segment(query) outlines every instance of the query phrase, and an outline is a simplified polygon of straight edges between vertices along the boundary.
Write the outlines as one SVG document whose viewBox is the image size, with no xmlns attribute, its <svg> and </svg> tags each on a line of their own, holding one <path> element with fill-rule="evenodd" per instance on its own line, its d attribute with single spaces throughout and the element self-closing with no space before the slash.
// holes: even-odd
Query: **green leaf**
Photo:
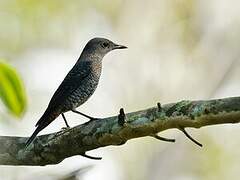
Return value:
<svg viewBox="0 0 240 180">
<path fill-rule="evenodd" d="M 3 60 L 0 59 L 0 98 L 6 106 L 9 111 L 10 112 L 14 115 L 18 117 L 22 116 L 26 107 L 26 99 L 25 90 L 22 82 L 18 74 L 15 69 L 6 64 L 2 62 Z"/>
</svg>

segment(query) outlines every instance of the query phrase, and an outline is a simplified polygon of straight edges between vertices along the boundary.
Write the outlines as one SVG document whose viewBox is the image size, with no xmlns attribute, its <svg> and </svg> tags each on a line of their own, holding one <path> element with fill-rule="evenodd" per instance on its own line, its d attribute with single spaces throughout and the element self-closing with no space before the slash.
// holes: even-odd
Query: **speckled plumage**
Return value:
<svg viewBox="0 0 240 180">
<path fill-rule="evenodd" d="M 96 89 L 98 84 L 99 80 L 101 74 L 102 64 L 101 62 L 93 62 L 87 63 L 83 61 L 84 62 L 80 62 L 79 66 L 75 68 L 79 69 L 83 69 L 82 68 L 86 69 L 86 74 L 89 74 L 84 78 L 80 80 L 82 81 L 78 81 L 77 86 L 77 87 L 67 98 L 63 100 L 64 102 L 61 110 L 64 112 L 74 109 L 81 105 L 89 99 Z M 96 70 L 95 66 L 99 67 Z M 69 78 L 72 79 L 72 77 Z"/>
<path fill-rule="evenodd" d="M 51 99 L 49 104 L 46 110 L 42 116 L 36 124 L 37 128 L 27 142 L 26 145 L 29 145 L 40 131 L 50 124 L 50 123 L 60 115 L 67 111 L 74 110 L 88 100 L 92 95 L 96 89 L 98 84 L 101 73 L 102 67 L 102 60 L 105 55 L 112 50 L 117 49 L 122 49 L 127 47 L 118 45 L 109 40 L 102 38 L 94 38 L 88 42 L 78 60 L 74 66 L 67 75 L 58 88 Z"/>
</svg>

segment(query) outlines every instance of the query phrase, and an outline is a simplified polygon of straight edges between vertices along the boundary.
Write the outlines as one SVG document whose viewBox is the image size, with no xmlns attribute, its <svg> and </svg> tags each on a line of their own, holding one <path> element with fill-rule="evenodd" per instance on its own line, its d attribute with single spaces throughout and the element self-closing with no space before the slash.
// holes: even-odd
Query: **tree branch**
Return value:
<svg viewBox="0 0 240 180">
<path fill-rule="evenodd" d="M 176 128 L 182 130 L 187 127 L 199 128 L 204 126 L 229 123 L 236 123 L 240 122 L 240 97 L 203 101 L 183 101 L 176 103 L 167 104 L 162 106 L 159 104 L 155 107 L 140 111 L 125 114 L 122 108 L 121 113 L 117 116 L 105 118 L 83 124 L 61 132 L 38 136 L 34 142 L 26 149 L 25 148 L 26 137 L 20 137 L 0 136 L 0 165 L 28 165 L 41 166 L 51 164 L 56 164 L 68 157 L 76 155 L 82 155 L 86 157 L 90 157 L 85 152 L 102 147 L 113 145 L 122 145 L 128 140 L 135 138 L 146 136 L 151 136 L 156 138 L 155 134 L 168 129 Z"/>
</svg>

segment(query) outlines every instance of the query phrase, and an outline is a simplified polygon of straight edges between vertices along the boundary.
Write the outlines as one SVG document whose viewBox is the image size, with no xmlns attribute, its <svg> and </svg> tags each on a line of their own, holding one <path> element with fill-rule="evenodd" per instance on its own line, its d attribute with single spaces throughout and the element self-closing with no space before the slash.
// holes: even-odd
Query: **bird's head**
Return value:
<svg viewBox="0 0 240 180">
<path fill-rule="evenodd" d="M 83 51 L 83 53 L 91 54 L 93 56 L 103 57 L 109 52 L 116 49 L 123 49 L 128 48 L 125 46 L 116 44 L 109 40 L 104 38 L 93 38 L 95 39 L 91 39 L 86 45 Z"/>
</svg>

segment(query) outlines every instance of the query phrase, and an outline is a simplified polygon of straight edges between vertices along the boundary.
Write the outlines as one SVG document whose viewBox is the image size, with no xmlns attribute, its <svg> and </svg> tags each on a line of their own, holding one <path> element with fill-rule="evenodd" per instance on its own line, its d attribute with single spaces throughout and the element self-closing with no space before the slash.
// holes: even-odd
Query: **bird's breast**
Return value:
<svg viewBox="0 0 240 180">
<path fill-rule="evenodd" d="M 96 65 L 91 68 L 91 70 L 92 72 L 82 81 L 80 86 L 74 91 L 69 99 L 69 103 L 71 103 L 71 106 L 75 108 L 76 108 L 81 105 L 89 99 L 95 91 L 96 89 L 97 88 L 101 73 L 101 67 L 100 65 Z"/>
<path fill-rule="evenodd" d="M 95 77 L 99 79 L 101 74 L 102 68 L 102 62 L 92 62 L 91 67 L 91 69 L 92 73 L 90 74 L 94 74 L 92 75 L 97 76 Z"/>
<path fill-rule="evenodd" d="M 70 102 L 71 102 L 73 107 L 76 108 L 88 100 L 92 95 L 96 89 L 100 78 L 94 77 L 89 76 L 77 90 L 72 94 L 70 98 Z"/>
</svg>

